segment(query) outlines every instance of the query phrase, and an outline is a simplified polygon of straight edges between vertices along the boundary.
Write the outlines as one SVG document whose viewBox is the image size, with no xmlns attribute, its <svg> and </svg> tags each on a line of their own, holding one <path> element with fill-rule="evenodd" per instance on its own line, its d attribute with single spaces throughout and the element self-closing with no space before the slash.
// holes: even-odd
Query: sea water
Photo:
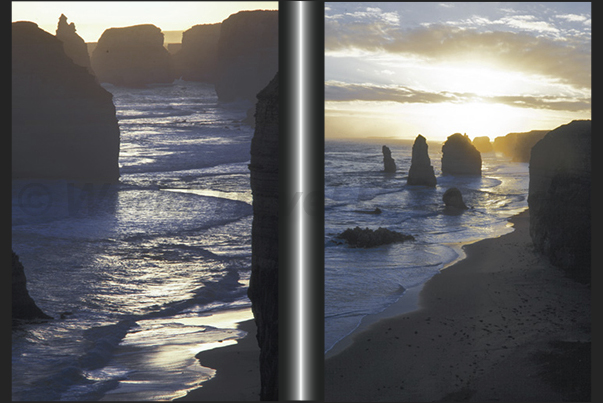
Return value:
<svg viewBox="0 0 603 403">
<path fill-rule="evenodd" d="M 487 238 L 496 237 L 512 231 L 507 219 L 527 208 L 528 176 L 528 163 L 513 162 L 496 152 L 482 153 L 482 177 L 441 175 L 441 142 L 429 142 L 429 154 L 437 179 L 437 187 L 407 186 L 406 181 L 411 160 L 413 141 L 397 140 L 327 140 L 325 146 L 325 353 L 360 326 L 362 319 L 380 313 L 396 302 L 409 289 L 415 290 L 447 265 L 462 256 L 459 245 Z M 357 227 L 374 229 L 381 227 L 415 236 L 415 241 L 379 246 L 374 248 L 352 248 L 335 237 L 346 229 Z M 442 194 L 450 187 L 458 187 L 469 210 L 459 215 L 443 214 Z M 383 173 L 382 144 L 390 148 L 397 167 L 395 174 Z M 364 214 L 359 211 L 372 212 L 378 206 L 382 214 Z"/>
<path fill-rule="evenodd" d="M 113 94 L 121 133 L 119 184 L 81 183 L 65 180 L 14 180 L 12 191 L 12 245 L 25 267 L 29 292 L 40 308 L 55 319 L 41 323 L 23 325 L 12 331 L 12 400 L 169 400 L 182 396 L 216 374 L 214 369 L 202 367 L 194 356 L 201 351 L 235 343 L 246 334 L 235 323 L 252 318 L 246 291 L 250 277 L 252 208 L 248 166 L 252 127 L 241 123 L 251 103 L 219 103 L 212 85 L 178 81 L 171 84 L 132 89 L 103 85 Z"/>
</svg>

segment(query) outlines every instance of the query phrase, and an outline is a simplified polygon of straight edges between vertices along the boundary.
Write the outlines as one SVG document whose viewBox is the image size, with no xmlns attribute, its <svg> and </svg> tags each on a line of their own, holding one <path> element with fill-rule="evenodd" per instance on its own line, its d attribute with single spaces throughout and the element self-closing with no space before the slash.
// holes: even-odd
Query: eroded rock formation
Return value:
<svg viewBox="0 0 603 403">
<path fill-rule="evenodd" d="M 196 25 L 183 32 L 182 37 L 182 47 L 172 58 L 176 76 L 188 81 L 195 81 L 213 83 L 215 80 L 217 64 L 217 50 L 221 27 L 221 23 L 207 24 Z"/>
<path fill-rule="evenodd" d="M 443 196 L 443 201 L 445 205 L 444 213 L 449 214 L 459 214 L 468 209 L 463 199 L 462 194 L 458 188 L 453 187 L 446 190 Z"/>
<path fill-rule="evenodd" d="M 504 136 L 496 137 L 494 141 L 493 148 L 494 151 L 503 153 L 506 156 L 510 158 L 515 162 L 529 162 L 532 147 L 546 135 L 550 131 L 546 130 L 533 130 L 529 132 L 511 133 Z"/>
<path fill-rule="evenodd" d="M 425 137 L 419 134 L 415 140 L 412 150 L 411 165 L 407 180 L 407 185 L 422 185 L 434 187 L 436 186 L 437 182 L 430 160 L 428 153 L 428 146 Z"/>
<path fill-rule="evenodd" d="M 119 129 L 111 94 L 101 87 L 85 67 L 78 66 L 65 54 L 62 42 L 54 36 L 38 28 L 37 24 L 30 22 L 14 22 L 12 28 L 12 178 L 59 178 L 92 181 L 116 181 L 119 176 Z"/>
<path fill-rule="evenodd" d="M 23 265 L 20 261 L 18 255 L 12 250 L 12 315 L 13 326 L 22 320 L 51 319 L 53 318 L 47 315 L 37 306 L 27 290 L 27 282 Z"/>
<path fill-rule="evenodd" d="M 93 74 L 86 43 L 76 32 L 75 24 L 73 22 L 69 24 L 67 22 L 67 17 L 63 14 L 61 14 L 56 31 L 56 37 L 63 42 L 63 48 L 66 55 L 70 57 L 74 63 L 80 66 L 86 67 L 89 72 Z"/>
<path fill-rule="evenodd" d="M 590 282 L 591 248 L 591 120 L 580 120 L 561 126 L 550 132 L 531 149 L 530 174 L 528 203 L 530 212 L 530 234 L 536 249 L 548 257 L 551 263 L 563 269 L 572 276 L 584 282 Z"/>
<path fill-rule="evenodd" d="M 394 160 L 391 156 L 391 151 L 388 146 L 383 145 L 382 148 L 383 158 L 384 168 L 384 172 L 389 173 L 395 173 L 396 169 L 396 165 Z"/>
<path fill-rule="evenodd" d="M 493 150 L 492 144 L 488 136 L 478 136 L 480 137 L 475 137 L 472 142 L 472 143 L 480 153 L 485 153 L 492 152 Z"/>
<path fill-rule="evenodd" d="M 257 338 L 260 348 L 261 400 L 278 400 L 278 291 L 279 243 L 278 239 L 279 183 L 278 176 L 279 156 L 279 83 L 277 74 L 265 89 L 258 94 L 255 131 L 251 146 L 250 174 L 253 199 L 252 250 L 252 270 L 248 294 L 252 304 L 252 309 L 257 327 Z"/>
<path fill-rule="evenodd" d="M 232 101 L 238 98 L 255 101 L 256 94 L 267 85 L 278 69 L 278 11 L 258 10 L 254 11 L 242 11 L 232 15 L 222 22 L 218 50 L 218 73 L 215 86 L 218 97 L 222 101 Z"/>
<path fill-rule="evenodd" d="M 448 137 L 442 148 L 441 170 L 443 174 L 460 175 L 481 175 L 481 154 L 474 146 L 466 134 L 456 133 Z"/>
<path fill-rule="evenodd" d="M 380 227 L 376 230 L 372 230 L 368 228 L 362 229 L 358 226 L 353 229 L 349 228 L 340 234 L 336 236 L 336 238 L 345 240 L 351 247 L 368 248 L 388 244 L 408 241 L 416 239 L 413 236 L 404 234 L 384 228 Z"/>
<path fill-rule="evenodd" d="M 100 38 L 91 58 L 92 67 L 100 82 L 105 82 L 120 86 L 133 87 L 143 87 L 148 84 L 155 83 L 171 83 L 174 79 L 169 52 L 163 46 L 164 37 L 159 27 L 149 24 L 118 28 L 110 28 L 104 31 Z"/>
</svg>

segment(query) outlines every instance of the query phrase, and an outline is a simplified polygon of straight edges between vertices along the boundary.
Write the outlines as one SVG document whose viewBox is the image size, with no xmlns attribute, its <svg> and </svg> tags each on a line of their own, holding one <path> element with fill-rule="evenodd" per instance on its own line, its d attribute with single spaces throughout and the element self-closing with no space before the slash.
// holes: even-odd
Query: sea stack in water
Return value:
<svg viewBox="0 0 603 403">
<path fill-rule="evenodd" d="M 257 10 L 253 11 L 242 11 L 232 15 L 222 22 L 220 37 L 218 45 L 218 72 L 215 84 L 216 93 L 221 101 L 233 101 L 239 98 L 255 101 L 257 93 L 268 84 L 277 71 L 278 67 L 278 11 Z"/>
<path fill-rule="evenodd" d="M 196 25 L 183 32 L 182 37 L 182 47 L 172 58 L 176 76 L 188 81 L 196 81 L 210 83 L 215 82 L 217 63 L 217 50 L 221 27 L 221 23 L 214 24 L 204 24 Z"/>
<path fill-rule="evenodd" d="M 20 320 L 52 319 L 53 318 L 47 315 L 37 306 L 27 290 L 27 283 L 23 265 L 21 263 L 17 254 L 12 250 L 12 317 L 13 325 L 17 323 Z"/>
<path fill-rule="evenodd" d="M 444 212 L 448 214 L 459 214 L 468 209 L 463 200 L 462 194 L 458 188 L 453 187 L 448 189 L 447 189 L 443 196 L 443 201 L 445 205 L 445 209 Z"/>
<path fill-rule="evenodd" d="M 481 154 L 471 142 L 467 135 L 463 135 L 458 132 L 448 137 L 442 148 L 441 170 L 443 174 L 458 175 L 474 175 L 481 176 Z"/>
<path fill-rule="evenodd" d="M 580 120 L 561 126 L 550 132 L 532 148 L 529 172 L 529 193 L 528 202 L 530 213 L 530 234 L 536 249 L 548 257 L 552 264 L 565 270 L 568 274 L 581 281 L 590 282 L 591 248 L 591 120 Z"/>
<path fill-rule="evenodd" d="M 252 303 L 252 309 L 257 327 L 257 338 L 260 349 L 261 400 L 278 400 L 278 294 L 279 242 L 278 238 L 279 184 L 279 83 L 277 74 L 265 89 L 258 94 L 257 99 L 255 133 L 251 143 L 250 176 L 253 201 L 252 248 L 252 268 L 248 295 Z"/>
<path fill-rule="evenodd" d="M 149 24 L 119 28 L 111 28 L 104 31 L 100 38 L 91 58 L 92 67 L 100 82 L 110 83 L 115 85 L 129 87 L 143 87 L 147 84 L 156 83 L 169 83 L 174 80 L 169 53 L 163 46 L 164 36 L 159 27 Z"/>
<path fill-rule="evenodd" d="M 437 182 L 430 160 L 428 153 L 428 146 L 425 137 L 419 134 L 415 140 L 412 150 L 411 166 L 409 172 L 407 180 L 407 185 L 422 185 L 435 187 Z"/>
<path fill-rule="evenodd" d="M 63 42 L 63 48 L 65 53 L 72 59 L 74 63 L 80 66 L 86 67 L 91 74 L 93 74 L 89 55 L 85 41 L 76 33 L 75 23 L 67 24 L 67 17 L 63 14 L 61 14 L 56 31 L 56 37 Z"/>
<path fill-rule="evenodd" d="M 478 136 L 480 137 L 475 137 L 472 142 L 472 143 L 480 153 L 485 153 L 492 152 L 493 150 L 492 145 L 488 136 Z"/>
<path fill-rule="evenodd" d="M 391 151 L 388 146 L 383 145 L 382 148 L 384 167 L 384 172 L 389 173 L 395 173 L 396 169 L 396 165 L 394 160 L 391 156 Z"/>
<path fill-rule="evenodd" d="M 119 129 L 111 94 L 102 88 L 86 68 L 75 64 L 64 52 L 63 43 L 54 36 L 42 30 L 33 22 L 14 22 L 12 28 L 12 178 L 52 178 L 75 179 L 90 181 L 116 181 L 119 177 Z"/>
</svg>

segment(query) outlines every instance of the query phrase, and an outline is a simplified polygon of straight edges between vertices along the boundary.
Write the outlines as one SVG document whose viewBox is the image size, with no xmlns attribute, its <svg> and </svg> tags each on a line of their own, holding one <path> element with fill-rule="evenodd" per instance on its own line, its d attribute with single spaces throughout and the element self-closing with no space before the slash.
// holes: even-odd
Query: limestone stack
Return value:
<svg viewBox="0 0 603 403">
<path fill-rule="evenodd" d="M 448 137 L 442 148 L 441 170 L 443 174 L 458 175 L 474 175 L 481 176 L 481 154 L 472 143 L 466 134 L 456 133 Z"/>
<path fill-rule="evenodd" d="M 67 17 L 63 14 L 61 14 L 56 31 L 56 37 L 63 42 L 63 47 L 64 51 L 72 60 L 75 64 L 87 68 L 90 73 L 94 74 L 91 67 L 90 59 L 86 43 L 76 32 L 75 24 L 73 22 L 68 24 L 67 21 Z"/>
<path fill-rule="evenodd" d="M 221 23 L 214 24 L 204 24 L 196 25 L 183 32 L 182 37 L 182 46 L 180 50 L 172 56 L 173 65 L 175 70 L 175 76 L 188 81 L 195 81 L 213 83 L 215 80 L 217 72 L 217 50 L 221 27 Z"/>
<path fill-rule="evenodd" d="M 428 153 L 428 146 L 425 137 L 419 134 L 415 140 L 412 150 L 411 165 L 407 180 L 407 185 L 422 185 L 434 187 L 436 186 L 437 182 L 434 172 Z"/>
<path fill-rule="evenodd" d="M 396 171 L 396 165 L 394 160 L 391 156 L 391 151 L 388 146 L 383 145 L 382 148 L 384 167 L 384 172 L 389 173 L 395 173 Z"/>
<path fill-rule="evenodd" d="M 47 315 L 37 306 L 27 290 L 27 282 L 23 265 L 20 261 L 19 256 L 12 250 L 12 293 L 12 320 L 14 325 L 20 320 L 51 319 L 51 317 Z"/>
</svg>

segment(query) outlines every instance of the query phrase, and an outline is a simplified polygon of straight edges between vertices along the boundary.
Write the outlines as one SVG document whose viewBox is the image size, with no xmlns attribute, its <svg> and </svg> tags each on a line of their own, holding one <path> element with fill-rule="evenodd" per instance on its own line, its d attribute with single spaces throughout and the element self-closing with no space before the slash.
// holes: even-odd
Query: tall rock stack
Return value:
<svg viewBox="0 0 603 403">
<path fill-rule="evenodd" d="M 278 175 L 279 158 L 279 83 L 277 74 L 265 89 L 258 94 L 255 131 L 251 146 L 250 176 L 253 199 L 252 252 L 252 270 L 248 294 L 252 304 L 252 309 L 257 327 L 257 338 L 260 349 L 261 400 L 278 400 L 278 265 L 279 245 L 278 238 L 279 184 Z"/>
<path fill-rule="evenodd" d="M 409 172 L 407 180 L 407 185 L 422 185 L 434 187 L 436 186 L 437 182 L 430 160 L 428 153 L 428 146 L 425 137 L 419 134 L 415 140 L 412 150 L 411 166 Z"/>
<path fill-rule="evenodd" d="M 222 24 L 218 46 L 218 73 L 215 85 L 216 93 L 221 101 L 233 101 L 239 98 L 255 101 L 256 94 L 267 85 L 278 70 L 278 11 L 260 10 L 253 11 L 242 11 L 228 17 Z"/>
<path fill-rule="evenodd" d="M 159 27 L 149 24 L 118 28 L 110 28 L 104 31 L 100 38 L 91 58 L 92 67 L 99 81 L 125 87 L 142 87 L 152 83 L 171 83 L 174 79 L 169 52 L 163 46 L 164 36 Z"/>
<path fill-rule="evenodd" d="M 396 171 L 396 165 L 394 160 L 391 156 L 391 151 L 388 146 L 383 145 L 382 148 L 384 167 L 384 172 L 389 173 L 395 173 Z"/>
<path fill-rule="evenodd" d="M 116 181 L 119 177 L 119 129 L 111 94 L 101 87 L 85 67 L 78 66 L 65 54 L 62 42 L 54 36 L 42 30 L 33 22 L 14 22 L 12 29 L 12 178 L 57 178 L 93 181 Z"/>
<path fill-rule="evenodd" d="M 47 315 L 37 306 L 27 290 L 27 283 L 24 268 L 17 254 L 12 250 L 12 293 L 12 317 L 13 325 L 18 323 L 19 320 L 51 319 L 53 318 Z"/>
<path fill-rule="evenodd" d="M 590 282 L 591 250 L 591 120 L 580 120 L 561 126 L 550 132 L 532 148 L 529 173 L 529 193 L 528 202 L 530 213 L 530 234 L 536 249 L 548 257 L 552 264 L 563 269 L 571 276 L 583 282 Z"/>
<path fill-rule="evenodd" d="M 443 174 L 460 175 L 474 175 L 481 176 L 481 155 L 466 134 L 456 133 L 448 137 L 442 148 L 441 170 Z"/>
<path fill-rule="evenodd" d="M 89 55 L 85 41 L 76 33 L 75 23 L 67 24 L 67 17 L 63 14 L 61 14 L 56 31 L 56 37 L 63 42 L 63 48 L 66 55 L 70 57 L 75 64 L 85 67 L 92 75 L 93 73 Z"/>
<path fill-rule="evenodd" d="M 173 63 L 175 71 L 175 76 L 188 81 L 195 81 L 211 83 L 215 82 L 217 71 L 217 50 L 221 27 L 221 23 L 214 24 L 204 24 L 196 25 L 183 32 L 182 37 L 182 46 L 180 50 L 172 56 Z"/>
</svg>

